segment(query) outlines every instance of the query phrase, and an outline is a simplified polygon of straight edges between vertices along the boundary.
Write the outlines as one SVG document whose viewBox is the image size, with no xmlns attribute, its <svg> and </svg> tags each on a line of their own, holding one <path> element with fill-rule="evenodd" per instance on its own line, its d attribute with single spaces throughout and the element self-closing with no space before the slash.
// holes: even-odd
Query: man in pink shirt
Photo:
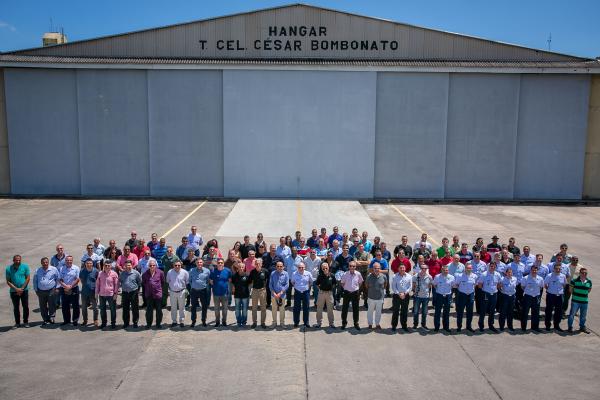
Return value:
<svg viewBox="0 0 600 400">
<path fill-rule="evenodd" d="M 132 266 L 134 269 L 137 268 L 138 260 L 139 262 L 137 255 L 131 252 L 131 248 L 127 244 L 123 249 L 123 254 L 118 257 L 117 262 L 117 267 L 119 271 L 120 272 L 124 271 L 126 261 L 129 260 L 132 262 Z"/>
<path fill-rule="evenodd" d="M 256 259 L 254 250 L 250 250 L 248 253 L 248 257 L 244 260 L 245 270 L 249 276 L 251 271 L 255 269 L 255 265 Z"/>
<path fill-rule="evenodd" d="M 106 328 L 107 322 L 107 313 L 106 311 L 107 303 L 110 308 L 111 318 L 111 328 L 116 329 L 116 303 L 119 287 L 119 282 L 117 273 L 111 269 L 111 265 L 108 263 L 104 263 L 102 271 L 98 275 L 96 284 L 95 293 L 99 298 L 101 318 L 101 329 Z"/>
<path fill-rule="evenodd" d="M 356 261 L 351 261 L 349 264 L 349 270 L 345 272 L 340 281 L 340 283 L 343 289 L 343 303 L 341 316 L 342 318 L 342 323 L 341 330 L 345 329 L 347 324 L 347 318 L 349 303 L 352 302 L 353 314 L 353 320 L 355 329 L 360 330 L 358 322 L 359 316 L 359 309 L 360 289 L 363 282 L 364 281 L 361 273 L 356 271 Z"/>
</svg>

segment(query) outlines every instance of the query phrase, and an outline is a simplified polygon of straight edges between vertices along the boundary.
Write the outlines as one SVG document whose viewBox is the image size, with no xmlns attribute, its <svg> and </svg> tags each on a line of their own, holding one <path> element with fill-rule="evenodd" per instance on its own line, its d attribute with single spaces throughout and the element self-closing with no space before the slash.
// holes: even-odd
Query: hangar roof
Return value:
<svg viewBox="0 0 600 400">
<path fill-rule="evenodd" d="M 0 65 L 10 66 L 15 63 L 124 64 L 243 64 L 361 65 L 386 66 L 454 66 L 458 63 L 465 67 L 586 68 L 598 68 L 598 62 L 594 60 L 442 31 L 303 4 L 292 4 L 283 6 L 138 31 L 57 45 L 16 51 L 0 55 Z"/>
</svg>

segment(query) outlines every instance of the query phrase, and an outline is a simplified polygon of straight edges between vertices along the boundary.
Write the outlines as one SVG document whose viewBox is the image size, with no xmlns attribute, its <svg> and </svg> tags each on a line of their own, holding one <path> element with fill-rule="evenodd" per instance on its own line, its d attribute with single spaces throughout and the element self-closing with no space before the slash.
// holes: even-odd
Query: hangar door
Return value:
<svg viewBox="0 0 600 400">
<path fill-rule="evenodd" d="M 224 70 L 223 75 L 224 192 L 225 197 L 271 197 L 368 198 L 373 197 L 376 90 L 376 73 L 311 71 L 264 71 Z"/>
</svg>

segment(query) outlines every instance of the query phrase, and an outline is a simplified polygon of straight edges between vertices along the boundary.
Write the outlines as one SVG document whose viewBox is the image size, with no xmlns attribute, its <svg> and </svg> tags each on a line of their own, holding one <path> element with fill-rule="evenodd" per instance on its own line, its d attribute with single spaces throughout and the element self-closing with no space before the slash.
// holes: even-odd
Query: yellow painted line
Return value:
<svg viewBox="0 0 600 400">
<path fill-rule="evenodd" d="M 177 228 L 190 217 L 207 202 L 205 201 L 200 204 L 193 210 L 189 213 L 181 220 L 160 237 L 165 238 Z"/>
<path fill-rule="evenodd" d="M 302 232 L 302 211 L 301 202 L 298 198 L 296 201 L 296 230 Z"/>
<path fill-rule="evenodd" d="M 390 206 L 398 213 L 408 222 L 419 231 L 422 233 L 426 232 L 414 222 L 399 209 L 394 205 Z M 440 244 L 428 234 L 428 239 L 432 242 L 438 246 L 440 246 Z"/>
</svg>

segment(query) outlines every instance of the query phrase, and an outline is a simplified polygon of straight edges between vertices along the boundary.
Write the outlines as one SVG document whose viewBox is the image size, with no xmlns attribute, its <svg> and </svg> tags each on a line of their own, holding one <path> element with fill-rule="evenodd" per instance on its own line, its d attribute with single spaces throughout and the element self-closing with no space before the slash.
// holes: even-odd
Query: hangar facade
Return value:
<svg viewBox="0 0 600 400">
<path fill-rule="evenodd" d="M 361 199 L 400 198 L 511 200 L 576 200 L 600 197 L 600 63 L 596 60 L 544 51 L 301 4 L 285 6 L 53 46 L 0 54 L 0 192 L 13 195 L 357 198 Z"/>
</svg>

